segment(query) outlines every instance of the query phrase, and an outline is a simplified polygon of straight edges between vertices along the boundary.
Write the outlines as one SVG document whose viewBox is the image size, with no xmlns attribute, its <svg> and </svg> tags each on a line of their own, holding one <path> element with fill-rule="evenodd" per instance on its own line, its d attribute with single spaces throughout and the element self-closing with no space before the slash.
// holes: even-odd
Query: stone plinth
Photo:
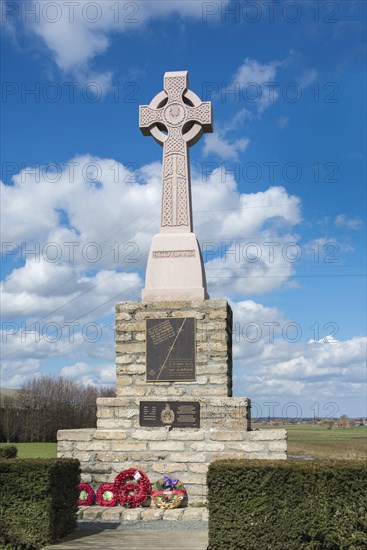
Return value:
<svg viewBox="0 0 367 550">
<path fill-rule="evenodd" d="M 180 233 L 178 238 L 176 233 L 159 233 L 154 236 L 148 258 L 146 276 L 145 287 L 142 291 L 142 300 L 148 302 L 167 300 L 203 300 L 208 298 L 205 279 L 205 274 L 200 249 L 195 234 L 191 233 Z"/>
<path fill-rule="evenodd" d="M 116 381 L 118 397 L 158 397 L 173 398 L 184 396 L 192 398 L 207 397 L 226 397 L 232 395 L 232 311 L 226 300 L 199 300 L 195 301 L 132 302 L 124 302 L 116 304 Z M 190 382 L 162 382 L 146 383 L 146 319 L 187 318 L 196 318 L 196 381 Z"/>
<path fill-rule="evenodd" d="M 227 457 L 242 458 L 286 459 L 286 430 L 273 430 L 251 431 L 251 402 L 248 398 L 232 397 L 232 312 L 226 300 L 200 300 L 196 301 L 123 302 L 116 305 L 116 364 L 117 398 L 101 398 L 97 400 L 97 429 L 63 430 L 58 433 L 58 457 L 74 457 L 80 460 L 83 480 L 92 483 L 94 487 L 105 482 L 111 482 L 120 471 L 132 467 L 144 470 L 153 483 L 163 475 L 179 478 L 187 487 L 189 502 L 206 501 L 206 475 L 209 464 L 214 460 Z M 146 382 L 146 319 L 171 319 L 175 318 L 194 318 L 196 323 L 194 351 L 196 358 L 196 381 Z M 194 402 L 200 406 L 200 418 L 199 427 L 176 428 L 171 426 L 142 427 L 139 415 L 141 401 L 160 402 Z"/>
<path fill-rule="evenodd" d="M 196 431 L 201 430 L 206 434 L 212 430 L 221 429 L 230 430 L 230 429 L 247 431 L 251 429 L 251 403 L 249 399 L 238 397 L 237 398 L 231 397 L 199 397 L 194 400 L 200 404 L 200 428 L 185 428 L 179 429 L 189 437 L 191 433 Z M 141 399 L 136 397 L 124 398 L 97 398 L 97 429 L 108 429 L 141 430 L 147 437 L 147 430 L 151 432 L 153 437 L 156 430 L 162 430 L 162 427 L 154 427 L 144 428 L 139 425 L 139 406 Z M 173 398 L 175 402 L 187 402 L 189 398 L 180 396 Z M 168 398 L 158 397 L 154 397 L 151 401 L 165 403 Z M 169 425 L 164 430 L 172 433 L 177 431 L 177 428 L 168 429 Z M 138 437 L 135 430 L 135 436 Z"/>
<path fill-rule="evenodd" d="M 286 459 L 286 431 L 282 429 L 270 430 L 246 431 L 242 420 L 238 423 L 233 422 L 229 427 L 225 421 L 212 428 L 207 426 L 199 429 L 179 429 L 153 428 L 145 429 L 134 426 L 134 413 L 131 420 L 132 427 L 123 429 L 97 429 L 63 430 L 58 432 L 58 457 L 75 457 L 80 461 L 83 481 L 90 483 L 96 488 L 102 483 L 112 482 L 119 472 L 130 467 L 142 469 L 153 482 L 164 475 L 177 477 L 185 484 L 188 494 L 189 502 L 206 502 L 206 475 L 209 464 L 214 460 L 226 458 Z M 99 414 L 109 408 L 109 399 L 99 399 Z M 118 400 L 112 400 L 113 410 L 118 404 Z"/>
</svg>

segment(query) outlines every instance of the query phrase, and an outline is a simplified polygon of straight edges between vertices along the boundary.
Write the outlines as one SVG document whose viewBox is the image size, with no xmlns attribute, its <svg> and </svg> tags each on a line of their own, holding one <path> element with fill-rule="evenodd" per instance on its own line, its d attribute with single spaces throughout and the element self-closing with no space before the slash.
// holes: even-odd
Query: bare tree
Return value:
<svg viewBox="0 0 367 550">
<path fill-rule="evenodd" d="M 344 429 L 348 427 L 350 428 L 351 427 L 355 426 L 355 422 L 354 420 L 349 418 L 348 415 L 344 414 L 343 414 L 337 422 L 338 426 L 342 427 Z"/>
<path fill-rule="evenodd" d="M 13 396 L 7 395 L 3 395 L 1 401 L 1 410 L 0 431 L 2 435 L 6 440 L 7 443 L 14 441 L 16 437 L 19 430 L 19 406 L 17 398 Z"/>
<path fill-rule="evenodd" d="M 94 386 L 85 386 L 61 376 L 56 377 L 42 376 L 26 383 L 19 389 L 19 399 L 22 408 L 23 418 L 20 437 L 24 441 L 56 441 L 56 434 L 59 429 L 87 428 L 96 427 L 96 398 L 102 396 L 115 396 L 115 388 L 103 388 L 99 390 Z"/>
</svg>

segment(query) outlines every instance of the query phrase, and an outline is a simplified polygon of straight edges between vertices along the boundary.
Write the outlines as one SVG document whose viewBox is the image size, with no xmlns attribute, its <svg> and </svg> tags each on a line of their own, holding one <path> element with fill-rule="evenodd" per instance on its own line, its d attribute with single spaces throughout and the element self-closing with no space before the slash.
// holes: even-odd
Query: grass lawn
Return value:
<svg viewBox="0 0 367 550">
<path fill-rule="evenodd" d="M 10 443 L 11 445 L 15 445 L 18 449 L 18 458 L 56 458 L 57 450 L 57 443 Z M 1 443 L 0 446 L 6 445 L 5 443 Z"/>
<path fill-rule="evenodd" d="M 303 454 L 318 458 L 347 459 L 367 459 L 367 427 L 349 428 L 342 428 L 334 427 L 329 431 L 325 426 L 311 425 L 298 425 L 272 426 L 257 424 L 253 424 L 252 428 L 256 427 L 270 429 L 285 428 L 288 432 L 288 453 L 298 455 Z"/>
</svg>

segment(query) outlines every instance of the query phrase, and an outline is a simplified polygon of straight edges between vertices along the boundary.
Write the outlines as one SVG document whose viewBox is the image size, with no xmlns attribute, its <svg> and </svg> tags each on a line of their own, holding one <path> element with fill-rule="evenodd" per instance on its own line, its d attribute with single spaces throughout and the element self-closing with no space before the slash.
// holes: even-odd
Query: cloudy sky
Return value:
<svg viewBox="0 0 367 550">
<path fill-rule="evenodd" d="M 114 384 L 114 304 L 118 301 L 140 299 L 149 245 L 159 223 L 161 183 L 161 148 L 138 129 L 138 105 L 148 103 L 162 88 L 164 71 L 189 70 L 190 89 L 213 104 L 215 133 L 205 135 L 191 151 L 194 229 L 203 250 L 210 297 L 229 299 L 234 311 L 234 393 L 253 399 L 254 416 L 333 416 L 366 414 L 365 329 L 365 93 L 364 54 L 366 5 L 364 1 L 291 2 L 171 0 L 97 1 L 3 0 L 2 5 L 2 186 L 2 348 L 1 387 L 16 387 L 36 375 L 61 373 L 88 384 Z"/>
</svg>

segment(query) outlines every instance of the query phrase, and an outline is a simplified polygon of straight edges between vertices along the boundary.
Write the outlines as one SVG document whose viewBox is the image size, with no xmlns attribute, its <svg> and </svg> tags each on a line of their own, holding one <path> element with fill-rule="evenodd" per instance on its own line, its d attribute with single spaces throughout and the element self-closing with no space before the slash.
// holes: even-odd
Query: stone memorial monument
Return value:
<svg viewBox="0 0 367 550">
<path fill-rule="evenodd" d="M 146 274 L 146 286 L 142 293 L 142 301 L 183 300 L 195 300 L 208 298 L 201 252 L 196 238 L 193 232 L 189 156 L 189 147 L 199 140 L 203 132 L 212 132 L 212 111 L 210 102 L 201 102 L 197 95 L 188 89 L 188 76 L 187 71 L 164 73 L 164 90 L 155 96 L 150 105 L 140 107 L 140 129 L 144 135 L 152 135 L 159 144 L 163 145 L 162 199 L 161 208 L 160 233 L 154 236 L 149 255 Z"/>
<path fill-rule="evenodd" d="M 146 280 L 141 302 L 121 302 L 116 305 L 116 398 L 98 398 L 97 403 L 97 429 L 61 430 L 58 434 L 58 457 L 77 457 L 81 463 L 83 481 L 94 484 L 111 482 L 120 471 L 133 467 L 143 470 L 153 482 L 163 475 L 178 478 L 186 485 L 189 503 L 206 500 L 206 473 L 210 461 L 226 457 L 243 458 L 286 459 L 286 430 L 251 430 L 251 404 L 248 398 L 232 396 L 232 311 L 226 300 L 210 300 L 207 293 L 204 268 L 199 245 L 193 232 L 189 161 L 189 147 L 198 141 L 203 132 L 212 132 L 212 115 L 210 103 L 201 101 L 188 87 L 187 71 L 165 73 L 163 90 L 146 106 L 140 107 L 140 127 L 144 135 L 152 135 L 163 148 L 162 194 L 160 232 L 154 236 L 147 265 Z"/>
</svg>

